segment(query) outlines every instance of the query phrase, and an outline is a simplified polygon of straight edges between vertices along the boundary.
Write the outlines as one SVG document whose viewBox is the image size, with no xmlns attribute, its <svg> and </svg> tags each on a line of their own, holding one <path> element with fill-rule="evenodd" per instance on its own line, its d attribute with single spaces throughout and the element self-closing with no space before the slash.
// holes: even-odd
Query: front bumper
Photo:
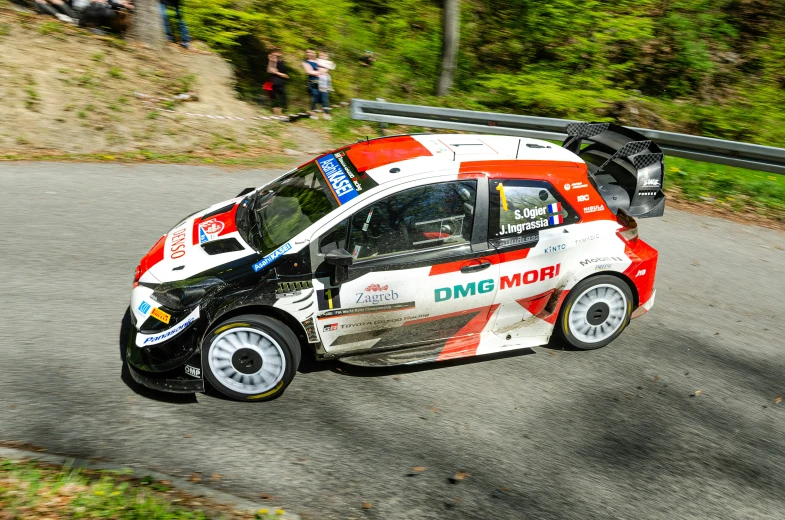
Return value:
<svg viewBox="0 0 785 520">
<path fill-rule="evenodd" d="M 137 346 L 137 336 L 140 334 L 135 325 L 131 325 L 126 351 L 126 360 L 131 376 L 137 383 L 155 390 L 179 393 L 192 393 L 204 391 L 200 347 L 202 325 L 198 320 L 181 333 L 166 341 L 145 347 Z"/>
<path fill-rule="evenodd" d="M 136 370 L 129 364 L 129 371 L 134 381 L 148 388 L 161 391 L 175 393 L 195 393 L 204 391 L 204 383 L 202 379 L 196 379 L 185 376 L 173 378 L 163 377 L 159 374 L 142 373 Z"/>
</svg>

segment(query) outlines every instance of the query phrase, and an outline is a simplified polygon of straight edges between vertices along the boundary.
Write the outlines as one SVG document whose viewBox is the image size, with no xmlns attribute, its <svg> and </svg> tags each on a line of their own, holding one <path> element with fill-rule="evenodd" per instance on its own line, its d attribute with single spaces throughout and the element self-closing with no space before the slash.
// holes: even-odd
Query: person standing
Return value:
<svg viewBox="0 0 785 520">
<path fill-rule="evenodd" d="M 161 14 L 162 14 L 163 22 L 167 37 L 170 42 L 175 43 L 175 41 L 169 17 L 168 7 L 173 8 L 178 22 L 179 22 L 180 36 L 181 41 L 179 45 L 188 50 L 190 39 L 187 27 L 183 18 L 180 6 L 180 0 L 160 0 Z"/>
<path fill-rule="evenodd" d="M 332 118 L 330 113 L 331 109 L 329 99 L 329 92 L 332 91 L 332 80 L 327 67 L 321 66 L 319 67 L 320 75 L 318 78 L 319 86 L 320 102 L 322 106 L 323 118 L 328 120 Z"/>
<path fill-rule="evenodd" d="M 302 66 L 307 75 L 307 90 L 311 99 L 311 104 L 310 115 L 311 119 L 317 119 L 316 112 L 316 105 L 320 102 L 319 81 L 319 77 L 320 73 L 318 64 L 316 60 L 316 52 L 309 48 L 306 52 L 306 59 L 302 62 Z"/>
<path fill-rule="evenodd" d="M 272 85 L 271 98 L 273 113 L 278 116 L 282 115 L 282 110 L 288 109 L 288 106 L 285 89 L 287 79 L 289 78 L 281 49 L 278 47 L 274 47 L 268 57 L 268 62 L 267 71 L 269 75 L 268 80 Z"/>
</svg>

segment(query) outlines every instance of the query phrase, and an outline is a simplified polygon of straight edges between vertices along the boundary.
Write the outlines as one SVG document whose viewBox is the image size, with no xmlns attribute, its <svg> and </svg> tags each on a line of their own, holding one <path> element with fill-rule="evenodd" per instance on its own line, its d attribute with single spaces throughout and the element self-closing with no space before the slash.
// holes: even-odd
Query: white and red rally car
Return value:
<svg viewBox="0 0 785 520">
<path fill-rule="evenodd" d="M 653 305 L 657 251 L 639 239 L 635 218 L 663 215 L 663 156 L 659 147 L 636 132 L 611 124 L 572 124 L 563 148 L 545 141 L 515 137 L 468 135 L 409 135 L 366 140 L 321 156 L 263 186 L 189 216 L 161 238 L 142 259 L 135 273 L 130 307 L 132 328 L 126 357 L 134 380 L 149 387 L 176 392 L 202 391 L 206 381 L 228 397 L 243 400 L 266 400 L 281 394 L 294 377 L 303 349 L 312 349 L 317 359 L 338 358 L 347 363 L 370 366 L 438 361 L 548 344 L 554 333 L 579 350 L 605 346 L 620 334 L 631 318 L 645 313 Z"/>
</svg>

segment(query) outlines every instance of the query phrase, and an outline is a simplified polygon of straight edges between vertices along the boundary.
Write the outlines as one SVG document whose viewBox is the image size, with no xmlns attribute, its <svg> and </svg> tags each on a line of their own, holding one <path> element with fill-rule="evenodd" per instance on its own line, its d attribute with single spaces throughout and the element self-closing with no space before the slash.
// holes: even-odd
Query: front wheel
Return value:
<svg viewBox="0 0 785 520">
<path fill-rule="evenodd" d="M 299 342 L 295 334 L 283 323 L 267 316 L 251 315 L 243 315 L 223 321 L 208 332 L 202 344 L 202 363 L 204 374 L 208 382 L 221 393 L 233 399 L 243 401 L 265 401 L 279 396 L 294 378 L 301 355 Z"/>
<path fill-rule="evenodd" d="M 562 307 L 557 326 L 557 334 L 573 347 L 583 350 L 597 349 L 608 344 L 618 337 L 629 322 L 634 298 L 628 285 L 618 278 L 610 275 L 599 275 L 581 281 L 571 290 Z"/>
</svg>

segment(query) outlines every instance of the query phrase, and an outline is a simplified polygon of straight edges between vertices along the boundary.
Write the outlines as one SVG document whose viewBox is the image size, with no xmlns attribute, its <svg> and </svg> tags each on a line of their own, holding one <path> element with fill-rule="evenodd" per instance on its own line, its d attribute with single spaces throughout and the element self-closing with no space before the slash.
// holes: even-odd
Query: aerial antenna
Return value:
<svg viewBox="0 0 785 520">
<path fill-rule="evenodd" d="M 369 138 L 366 134 L 366 144 L 369 145 Z"/>
<path fill-rule="evenodd" d="M 517 146 L 515 159 L 518 159 L 518 155 L 521 143 L 521 139 L 519 137 L 519 141 Z"/>
</svg>

